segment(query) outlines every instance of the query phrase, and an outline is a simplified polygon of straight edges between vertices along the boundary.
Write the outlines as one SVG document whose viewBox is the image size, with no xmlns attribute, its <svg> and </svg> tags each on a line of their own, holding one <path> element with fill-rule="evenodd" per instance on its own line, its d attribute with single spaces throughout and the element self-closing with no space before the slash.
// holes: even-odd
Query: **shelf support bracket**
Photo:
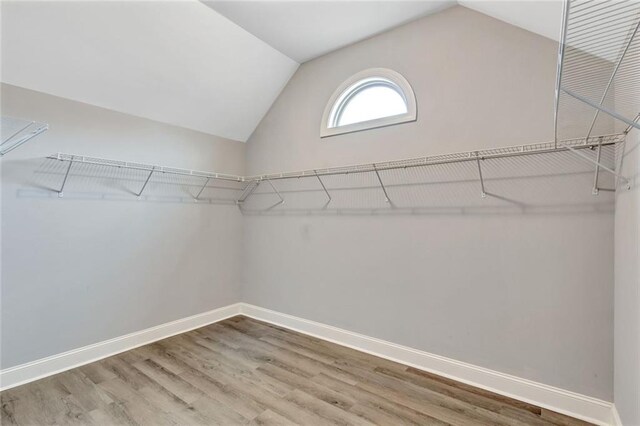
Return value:
<svg viewBox="0 0 640 426">
<path fill-rule="evenodd" d="M 328 199 L 327 204 L 331 202 L 332 200 L 332 198 L 329 193 L 327 189 L 317 172 L 317 170 L 314 170 L 314 172 L 316 176 L 326 195 Z"/>
<path fill-rule="evenodd" d="M 393 204 L 390 199 L 387 192 L 386 188 L 382 180 L 378 170 L 375 164 L 373 164 L 374 171 L 376 175 L 381 187 L 385 197 L 385 202 L 386 202 L 393 206 Z"/>
<path fill-rule="evenodd" d="M 200 196 L 207 186 L 210 181 L 211 177 L 207 177 L 206 181 L 197 194 L 194 198 L 194 199 L 196 202 L 198 201 Z"/>
<path fill-rule="evenodd" d="M 561 90 L 570 96 L 588 105 L 609 115 L 614 118 L 627 124 L 632 127 L 640 129 L 640 123 L 636 122 L 625 117 L 607 108 L 577 94 L 563 87 Z"/>
<path fill-rule="evenodd" d="M 73 164 L 73 160 L 70 160 L 69 165 L 67 168 L 61 187 L 59 191 L 58 192 L 58 197 L 62 198 L 63 196 L 64 187 L 65 187 L 71 168 Z"/>
<path fill-rule="evenodd" d="M 275 187 L 271 181 L 272 180 L 267 179 L 266 182 L 271 186 L 273 190 L 277 195 L 279 198 L 281 200 L 274 205 L 269 208 L 271 208 L 275 207 L 284 203 L 285 201 L 284 199 L 279 192 Z"/>
<path fill-rule="evenodd" d="M 481 198 L 486 198 L 486 194 L 485 189 L 483 177 L 481 165 L 480 161 L 481 159 L 478 155 L 477 151 L 476 153 L 476 159 L 478 170 L 481 188 Z"/>
<path fill-rule="evenodd" d="M 155 170 L 155 167 L 153 167 L 147 178 L 140 191 L 136 196 L 137 196 L 139 200 L 143 192 L 147 186 Z"/>
<path fill-rule="evenodd" d="M 236 201 L 236 204 L 240 206 L 244 203 L 247 198 L 252 194 L 259 185 L 261 181 L 251 181 L 243 190 L 243 191 L 240 196 Z"/>
<path fill-rule="evenodd" d="M 588 162 L 594 164 L 600 168 L 609 172 L 618 178 L 624 181 L 627 189 L 631 189 L 631 181 L 626 177 L 618 173 L 612 169 L 595 160 L 584 154 L 578 150 L 562 142 L 561 146 L 568 149 L 570 153 L 571 152 Z"/>
<path fill-rule="evenodd" d="M 623 133 L 626 135 L 627 134 L 632 130 L 633 126 L 631 125 L 629 125 L 625 130 Z M 634 119 L 633 121 L 634 123 L 638 123 L 640 120 L 640 112 Z"/>
<path fill-rule="evenodd" d="M 628 51 L 634 40 L 635 35 L 637 34 L 640 27 L 640 21 L 636 25 L 617 62 L 614 68 L 603 93 L 599 105 L 602 106 L 605 101 L 613 82 L 624 59 Z M 590 137 L 600 112 L 598 108 L 595 113 L 588 132 L 587 134 L 586 141 Z M 597 188 L 594 188 L 594 189 L 597 195 Z"/>
<path fill-rule="evenodd" d="M 592 195 L 598 195 L 599 191 L 598 183 L 601 158 L 602 138 L 603 137 L 599 137 L 598 140 L 597 152 L 595 172 L 594 175 L 594 180 L 592 192 Z"/>
</svg>

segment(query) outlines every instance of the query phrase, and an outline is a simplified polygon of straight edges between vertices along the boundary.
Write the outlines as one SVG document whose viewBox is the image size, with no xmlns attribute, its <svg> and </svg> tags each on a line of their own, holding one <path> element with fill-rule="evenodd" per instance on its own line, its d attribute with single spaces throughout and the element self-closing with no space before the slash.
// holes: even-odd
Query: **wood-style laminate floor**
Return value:
<svg viewBox="0 0 640 426">
<path fill-rule="evenodd" d="M 239 316 L 0 393 L 2 425 L 96 424 L 101 425 L 242 425 L 332 425 L 400 425 L 407 424 L 430 425 L 577 425 L 583 422 L 540 408 L 334 344 L 244 317 Z"/>
</svg>

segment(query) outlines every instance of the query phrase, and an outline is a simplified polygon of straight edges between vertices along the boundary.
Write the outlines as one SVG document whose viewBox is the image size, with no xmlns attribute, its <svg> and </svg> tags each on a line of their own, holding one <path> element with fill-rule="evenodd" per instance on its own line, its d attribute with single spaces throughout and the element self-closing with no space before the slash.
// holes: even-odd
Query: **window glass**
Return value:
<svg viewBox="0 0 640 426">
<path fill-rule="evenodd" d="M 340 108 L 340 112 L 336 119 L 333 127 L 340 126 L 367 121 L 375 119 L 403 114 L 407 112 L 407 106 L 405 101 L 401 94 L 396 89 L 389 85 L 385 84 L 370 84 L 365 87 L 360 89 L 346 100 L 345 104 Z"/>
</svg>

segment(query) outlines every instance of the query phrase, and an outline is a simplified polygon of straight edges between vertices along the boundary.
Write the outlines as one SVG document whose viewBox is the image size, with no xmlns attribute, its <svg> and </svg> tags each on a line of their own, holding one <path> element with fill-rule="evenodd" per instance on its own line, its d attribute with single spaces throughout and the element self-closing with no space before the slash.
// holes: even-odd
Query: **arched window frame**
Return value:
<svg viewBox="0 0 640 426">
<path fill-rule="evenodd" d="M 415 121 L 417 117 L 417 110 L 415 94 L 409 82 L 398 72 L 384 68 L 372 68 L 360 72 L 352 76 L 341 84 L 334 92 L 330 98 L 325 108 L 321 123 L 320 136 L 325 137 L 355 132 Z M 383 85 L 391 88 L 399 93 L 403 98 L 407 106 L 407 113 L 379 118 L 341 126 L 335 126 L 340 114 L 351 98 L 372 85 Z"/>
</svg>

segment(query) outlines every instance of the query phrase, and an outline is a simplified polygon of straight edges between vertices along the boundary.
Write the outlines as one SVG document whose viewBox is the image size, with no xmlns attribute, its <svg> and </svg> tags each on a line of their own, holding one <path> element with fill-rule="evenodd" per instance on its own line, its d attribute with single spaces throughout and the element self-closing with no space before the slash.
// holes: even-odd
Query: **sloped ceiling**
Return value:
<svg viewBox="0 0 640 426">
<path fill-rule="evenodd" d="M 561 0 L 529 1 L 498 1 L 486 0 L 482 1 L 472 0 L 462 0 L 457 3 L 463 6 L 477 11 L 532 32 L 554 40 L 559 41 L 563 3 Z"/>
<path fill-rule="evenodd" d="M 176 2 L 101 1 L 97 2 L 75 1 L 38 2 L 24 1 L 2 2 L 2 82 L 95 105 L 240 141 L 246 141 L 297 67 L 297 63 L 200 2 L 194 0 Z"/>
<path fill-rule="evenodd" d="M 250 32 L 268 43 L 289 57 L 301 63 L 416 19 L 442 10 L 457 4 L 454 0 L 404 1 L 256 1 L 201 0 L 206 4 Z"/>
<path fill-rule="evenodd" d="M 551 39 L 558 40 L 561 26 L 562 0 L 539 0 L 535 1 L 521 0 L 468 0 L 464 1 L 444 0 L 399 1 L 309 0 L 287 1 L 261 0 L 246 1 L 228 0 L 201 0 L 206 4 L 242 27 L 300 63 L 310 60 L 329 52 L 419 18 L 458 4 Z"/>
<path fill-rule="evenodd" d="M 115 1 L 0 1 L 2 48 L 1 81 L 7 83 L 239 141 L 247 140 L 300 63 L 428 14 L 459 4 L 528 30 L 558 40 L 562 1 L 456 1 L 448 0 L 401 1 L 229 1 L 225 0 L 137 1 Z"/>
</svg>

